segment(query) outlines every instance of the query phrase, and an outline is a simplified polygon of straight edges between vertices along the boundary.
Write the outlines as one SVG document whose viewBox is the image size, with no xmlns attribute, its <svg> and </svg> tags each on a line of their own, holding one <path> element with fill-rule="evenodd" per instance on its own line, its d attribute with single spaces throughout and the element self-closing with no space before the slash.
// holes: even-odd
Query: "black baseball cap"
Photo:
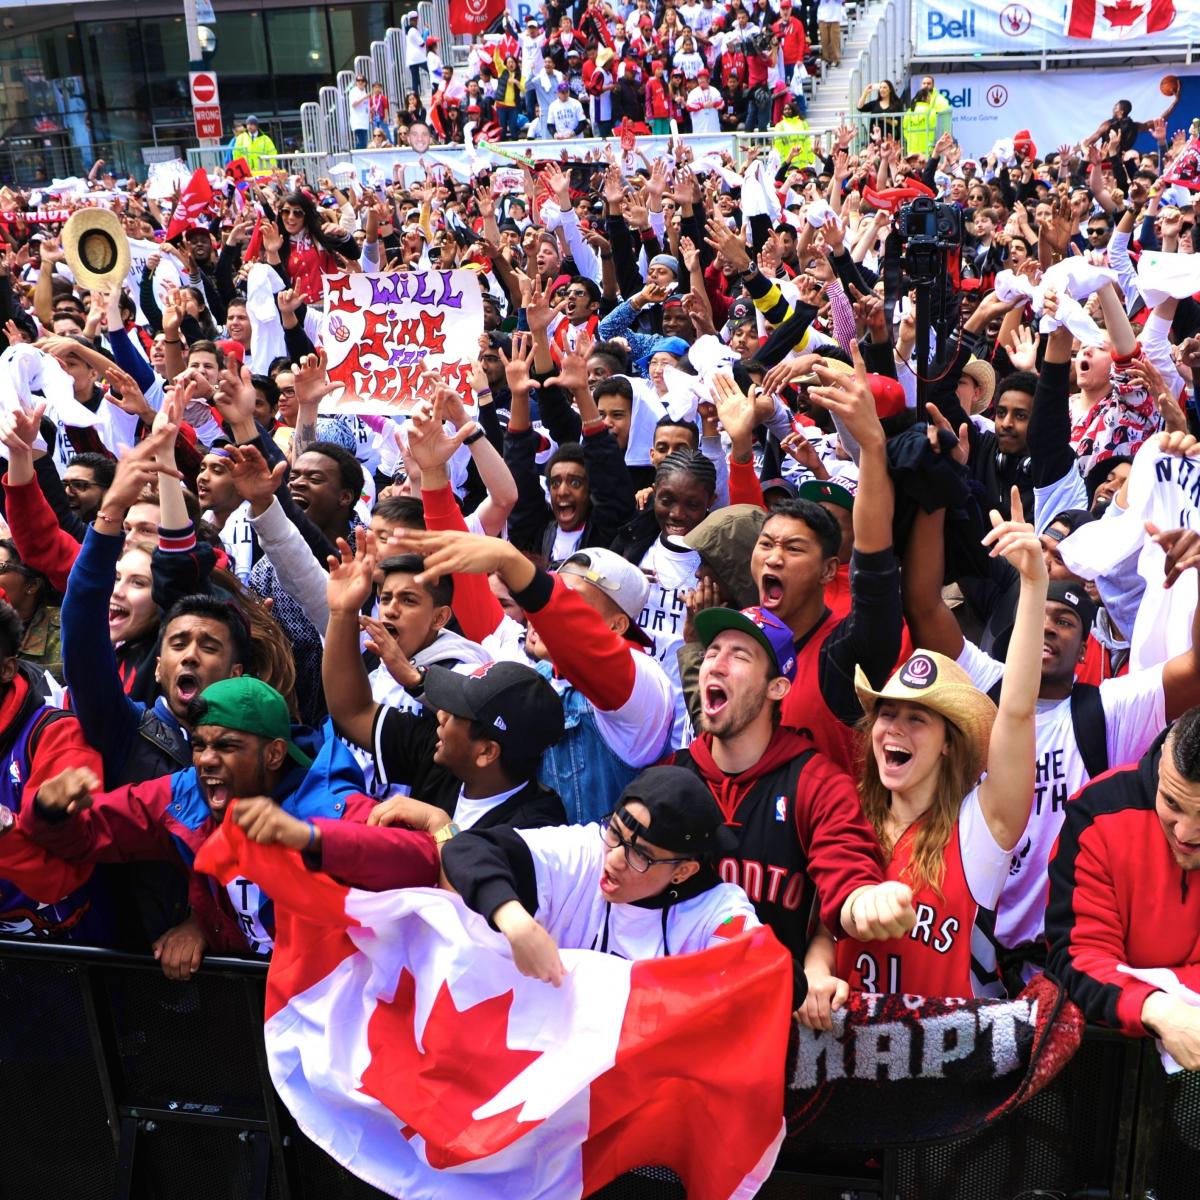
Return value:
<svg viewBox="0 0 1200 1200">
<path fill-rule="evenodd" d="M 501 661 L 483 664 L 464 674 L 437 665 L 427 668 L 423 699 L 430 707 L 486 725 L 490 739 L 504 746 L 517 746 L 531 754 L 540 753 L 558 741 L 564 730 L 564 718 L 561 700 L 550 683 L 533 668 L 514 662 Z"/>
<path fill-rule="evenodd" d="M 1096 492 L 1118 466 L 1132 463 L 1132 458 L 1125 455 L 1112 455 L 1093 464 L 1084 477 L 1085 486 L 1089 508 L 1095 499 Z"/>
<path fill-rule="evenodd" d="M 721 850 L 729 839 L 725 834 L 725 819 L 707 784 L 692 771 L 676 766 L 654 766 L 643 771 L 622 791 L 614 814 L 635 841 L 639 839 L 676 854 L 703 859 Z M 648 809 L 649 821 L 645 825 L 624 810 L 630 801 L 641 802 Z"/>
<path fill-rule="evenodd" d="M 1063 604 L 1073 609 L 1079 617 L 1085 635 L 1089 632 L 1096 614 L 1096 606 L 1082 584 L 1063 580 L 1051 580 L 1048 587 L 1047 600 Z"/>
</svg>

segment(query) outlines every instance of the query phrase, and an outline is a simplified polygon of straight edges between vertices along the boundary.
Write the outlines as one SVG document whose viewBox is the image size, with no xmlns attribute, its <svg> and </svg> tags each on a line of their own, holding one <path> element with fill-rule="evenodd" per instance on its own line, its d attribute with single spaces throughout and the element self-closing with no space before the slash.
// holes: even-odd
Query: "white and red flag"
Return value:
<svg viewBox="0 0 1200 1200">
<path fill-rule="evenodd" d="M 168 240 L 193 227 L 199 218 L 206 213 L 214 198 L 212 187 L 206 172 L 201 168 L 197 168 L 181 193 L 180 198 L 173 211 L 166 235 Z"/>
<path fill-rule="evenodd" d="M 1141 37 L 1166 31 L 1171 27 L 1177 15 L 1174 0 L 1068 0 L 1065 31 L 1068 36 L 1083 39 L 1115 41 Z"/>
<path fill-rule="evenodd" d="M 791 958 L 767 928 L 732 932 L 728 942 L 701 953 L 635 963 L 590 951 L 562 951 L 569 973 L 561 989 L 519 975 L 504 939 L 450 893 L 425 888 L 372 893 L 348 888 L 305 868 L 297 852 L 252 844 L 228 821 L 204 846 L 196 866 L 222 879 L 251 878 L 275 903 L 276 941 L 267 984 L 265 1037 L 271 1076 L 281 1097 L 308 1137 L 364 1181 L 403 1200 L 566 1200 L 589 1195 L 632 1167 L 668 1166 L 682 1178 L 690 1200 L 752 1198 L 770 1171 L 783 1135 L 784 1076 L 792 991 Z"/>
</svg>

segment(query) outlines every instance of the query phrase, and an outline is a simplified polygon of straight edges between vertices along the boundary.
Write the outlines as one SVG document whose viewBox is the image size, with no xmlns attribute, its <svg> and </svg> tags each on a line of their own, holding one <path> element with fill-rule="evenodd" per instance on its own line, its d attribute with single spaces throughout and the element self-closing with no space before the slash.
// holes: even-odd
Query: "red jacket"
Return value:
<svg viewBox="0 0 1200 1200">
<path fill-rule="evenodd" d="M 80 543 L 63 531 L 36 477 L 23 485 L 12 485 L 6 472 L 3 478 L 7 518 L 15 545 L 24 563 L 44 573 L 58 592 L 66 591 L 67 578 L 80 550 Z"/>
<path fill-rule="evenodd" d="M 781 46 L 785 65 L 790 68 L 804 58 L 808 51 L 808 42 L 803 22 L 794 13 L 790 18 L 776 22 L 774 30 L 781 38 Z"/>
<path fill-rule="evenodd" d="M 1184 985 L 1200 991 L 1200 882 L 1176 865 L 1154 807 L 1165 732 L 1137 763 L 1110 771 L 1087 784 L 1066 806 L 1064 823 L 1049 869 L 1050 889 L 1045 931 L 1049 945 L 1048 971 L 1062 982 L 1088 1019 L 1118 1027 L 1129 1036 L 1146 1036 L 1140 1014 L 1146 999 L 1157 989 L 1118 970 L 1119 966 L 1172 969 Z"/>
</svg>

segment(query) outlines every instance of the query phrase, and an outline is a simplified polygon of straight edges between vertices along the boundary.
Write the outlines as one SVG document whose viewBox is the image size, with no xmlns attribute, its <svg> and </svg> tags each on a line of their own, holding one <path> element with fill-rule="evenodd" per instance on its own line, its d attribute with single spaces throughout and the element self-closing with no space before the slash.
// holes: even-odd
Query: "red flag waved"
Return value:
<svg viewBox="0 0 1200 1200">
<path fill-rule="evenodd" d="M 505 9 L 504 0 L 449 0 L 449 19 L 450 29 L 453 34 L 475 35 L 484 33 L 498 19 Z"/>
<path fill-rule="evenodd" d="M 169 240 L 190 228 L 205 214 L 213 200 L 213 191 L 206 172 L 198 167 L 185 187 L 173 212 L 166 236 Z"/>
</svg>

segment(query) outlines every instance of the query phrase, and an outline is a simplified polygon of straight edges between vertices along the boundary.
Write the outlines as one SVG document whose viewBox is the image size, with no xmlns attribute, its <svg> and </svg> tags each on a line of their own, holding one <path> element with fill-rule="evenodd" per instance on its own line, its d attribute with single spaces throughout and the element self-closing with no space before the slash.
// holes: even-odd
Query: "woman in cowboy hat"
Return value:
<svg viewBox="0 0 1200 1200">
<path fill-rule="evenodd" d="M 1013 521 L 992 512 L 993 528 L 983 542 L 1020 572 L 1020 594 L 998 708 L 954 661 L 934 652 L 917 650 L 877 692 L 859 668 L 855 686 L 863 707 L 864 759 L 858 786 L 864 810 L 879 839 L 887 866 L 885 877 L 910 884 L 917 921 L 909 934 L 891 941 L 860 943 L 846 937 L 836 943 L 825 929 L 811 943 L 804 963 L 810 991 L 800 1017 L 809 1027 L 831 1029 L 831 1011 L 843 1004 L 850 991 L 969 997 L 996 982 L 993 978 L 978 979 L 972 933 L 978 911 L 994 909 L 1028 820 L 1034 787 L 1036 701 L 1040 680 L 1047 575 L 1034 527 L 1024 522 L 1018 493 L 1012 489 Z"/>
</svg>

